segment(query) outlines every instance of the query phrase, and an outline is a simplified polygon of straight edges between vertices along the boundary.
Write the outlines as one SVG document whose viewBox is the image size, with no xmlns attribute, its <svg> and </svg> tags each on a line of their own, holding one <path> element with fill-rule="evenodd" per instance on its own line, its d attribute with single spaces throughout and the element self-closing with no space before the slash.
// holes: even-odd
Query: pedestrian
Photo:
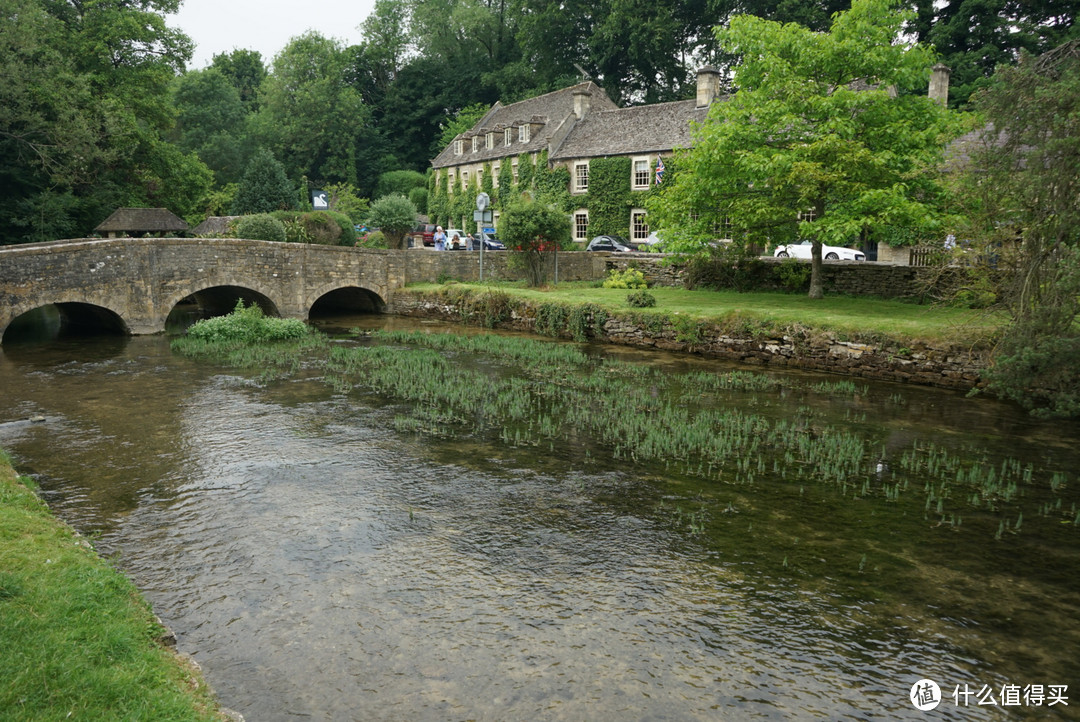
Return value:
<svg viewBox="0 0 1080 722">
<path fill-rule="evenodd" d="M 436 231 L 433 236 L 434 248 L 438 251 L 445 250 L 446 236 L 441 226 L 437 226 Z"/>
<path fill-rule="evenodd" d="M 469 231 L 466 238 L 467 246 L 467 250 L 471 251 L 475 250 L 476 239 L 473 234 Z"/>
<path fill-rule="evenodd" d="M 450 249 L 455 250 L 459 249 L 461 245 L 461 240 L 456 232 L 453 237 L 451 242 Z"/>
</svg>

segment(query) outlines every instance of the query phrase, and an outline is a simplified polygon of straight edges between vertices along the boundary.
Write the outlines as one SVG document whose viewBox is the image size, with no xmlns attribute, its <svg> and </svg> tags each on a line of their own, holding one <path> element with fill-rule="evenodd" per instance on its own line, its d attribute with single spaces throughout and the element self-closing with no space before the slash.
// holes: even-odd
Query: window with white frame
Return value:
<svg viewBox="0 0 1080 722">
<path fill-rule="evenodd" d="M 646 220 L 646 211 L 643 209 L 633 209 L 631 212 L 631 240 L 638 241 L 644 241 L 649 235 L 649 229 Z"/>
<path fill-rule="evenodd" d="M 469 173 L 466 169 L 461 172 L 461 183 L 463 191 L 467 191 L 469 186 Z"/>
<path fill-rule="evenodd" d="M 477 152 L 479 148 L 479 136 L 472 136 L 472 152 Z"/>
<path fill-rule="evenodd" d="M 714 227 L 714 234 L 717 239 L 722 240 L 731 240 L 733 236 L 733 225 L 729 216 L 723 216 Z"/>
<path fill-rule="evenodd" d="M 501 166 L 497 164 L 492 167 L 492 182 L 493 188 L 499 188 L 499 178 Z"/>
<path fill-rule="evenodd" d="M 447 190 L 448 194 L 452 194 L 454 185 L 455 177 L 453 169 L 447 169 Z"/>
<path fill-rule="evenodd" d="M 516 185 L 519 181 L 519 162 L 516 158 L 512 162 L 512 173 L 513 181 Z"/>
<path fill-rule="evenodd" d="M 529 135 L 530 127 L 527 123 L 523 125 L 519 126 L 518 131 L 518 141 L 524 143 L 529 141 Z"/>
<path fill-rule="evenodd" d="M 588 237 L 588 213 L 587 209 L 580 209 L 573 214 L 574 241 L 585 241 Z"/>
<path fill-rule="evenodd" d="M 478 190 L 482 190 L 483 186 L 482 182 L 483 176 L 483 169 L 478 169 L 476 173 L 476 186 Z"/>
<path fill-rule="evenodd" d="M 512 128 L 507 127 L 504 132 L 504 146 L 509 146 L 512 142 Z"/>
<path fill-rule="evenodd" d="M 798 212 L 798 221 L 803 222 L 813 222 L 816 217 L 816 209 L 811 208 Z"/>
<path fill-rule="evenodd" d="M 587 192 L 588 188 L 588 181 L 589 167 L 588 162 L 574 164 L 574 192 L 581 193 Z"/>
<path fill-rule="evenodd" d="M 494 141 L 495 137 L 495 133 L 493 131 L 486 134 L 486 148 L 490 150 L 494 148 L 495 143 Z"/>
<path fill-rule="evenodd" d="M 650 188 L 651 171 L 649 158 L 645 157 L 633 159 L 633 167 L 632 188 L 637 191 Z"/>
<path fill-rule="evenodd" d="M 454 153 L 457 155 L 461 155 L 463 151 L 463 140 L 459 139 L 454 141 Z"/>
</svg>

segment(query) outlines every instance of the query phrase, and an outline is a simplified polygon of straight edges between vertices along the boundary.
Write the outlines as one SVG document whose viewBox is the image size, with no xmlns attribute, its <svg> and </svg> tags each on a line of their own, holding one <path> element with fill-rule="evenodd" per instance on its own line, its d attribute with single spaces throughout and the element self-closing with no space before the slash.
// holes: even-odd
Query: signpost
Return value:
<svg viewBox="0 0 1080 722">
<path fill-rule="evenodd" d="M 490 198 L 487 193 L 481 192 L 476 199 L 476 211 L 474 211 L 473 219 L 478 225 L 486 223 L 493 223 L 493 213 L 488 209 L 490 202 Z M 480 233 L 479 277 L 481 282 L 483 281 L 484 239 L 483 233 L 487 230 L 485 227 Z"/>
</svg>

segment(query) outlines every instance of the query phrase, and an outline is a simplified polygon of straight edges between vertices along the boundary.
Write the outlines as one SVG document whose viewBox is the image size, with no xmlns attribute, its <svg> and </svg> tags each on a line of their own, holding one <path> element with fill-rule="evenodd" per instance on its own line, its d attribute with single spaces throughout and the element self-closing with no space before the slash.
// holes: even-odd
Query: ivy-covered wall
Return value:
<svg viewBox="0 0 1080 722">
<path fill-rule="evenodd" d="M 490 163 L 483 163 L 483 179 L 480 188 L 472 187 L 465 193 L 461 192 L 460 173 L 456 173 L 453 186 L 448 188 L 446 169 L 441 170 L 429 202 L 431 221 L 445 226 L 457 226 L 463 217 L 471 219 L 477 194 L 482 191 L 490 194 L 493 210 L 502 210 L 514 199 L 526 194 L 539 201 L 543 201 L 568 214 L 585 207 L 589 213 L 589 236 L 608 234 L 630 238 L 630 212 L 632 208 L 642 208 L 651 191 L 631 191 L 632 159 L 626 156 L 595 158 L 589 159 L 589 186 L 587 194 L 571 195 L 571 173 L 567 167 L 560 165 L 549 167 L 547 150 L 534 156 L 526 153 L 518 155 L 518 183 L 513 182 L 512 156 L 504 158 L 500 166 L 496 188 Z M 669 176 L 672 171 L 669 160 L 665 160 Z M 650 166 L 650 173 L 654 173 L 656 167 Z"/>
</svg>

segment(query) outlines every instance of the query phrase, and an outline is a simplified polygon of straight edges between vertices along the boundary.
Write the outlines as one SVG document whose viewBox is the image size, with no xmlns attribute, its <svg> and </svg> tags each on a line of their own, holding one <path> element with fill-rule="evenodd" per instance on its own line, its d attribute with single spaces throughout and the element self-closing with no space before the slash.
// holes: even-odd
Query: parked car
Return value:
<svg viewBox="0 0 1080 722">
<path fill-rule="evenodd" d="M 589 251 L 626 252 L 634 251 L 625 239 L 617 236 L 607 235 L 595 236 L 585 249 Z"/>
<path fill-rule="evenodd" d="M 408 234 L 413 246 L 434 246 L 433 236 L 437 226 L 434 224 L 419 224 Z"/>
<path fill-rule="evenodd" d="M 479 237 L 483 244 L 483 250 L 506 250 L 505 244 L 496 238 L 485 233 L 481 233 Z"/>
<path fill-rule="evenodd" d="M 798 244 L 790 244 L 778 246 L 774 253 L 774 257 L 783 258 L 791 257 L 809 260 L 812 256 L 812 242 L 807 239 Z M 830 246 L 822 244 L 822 258 L 826 260 L 842 260 L 865 261 L 866 257 L 862 252 L 844 247 Z"/>
</svg>

